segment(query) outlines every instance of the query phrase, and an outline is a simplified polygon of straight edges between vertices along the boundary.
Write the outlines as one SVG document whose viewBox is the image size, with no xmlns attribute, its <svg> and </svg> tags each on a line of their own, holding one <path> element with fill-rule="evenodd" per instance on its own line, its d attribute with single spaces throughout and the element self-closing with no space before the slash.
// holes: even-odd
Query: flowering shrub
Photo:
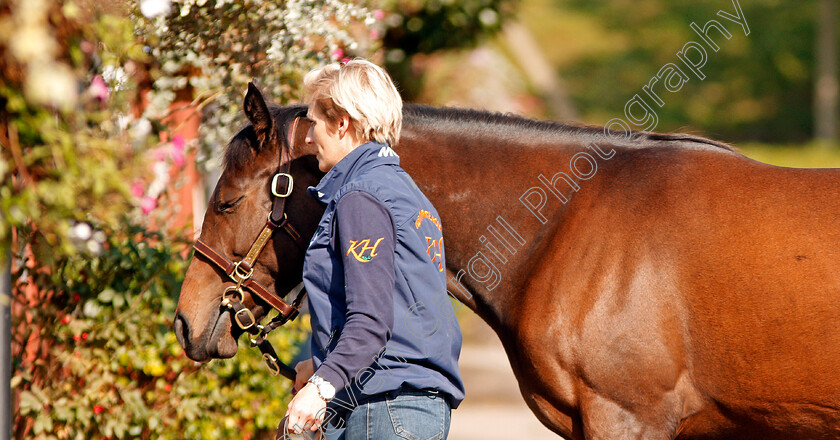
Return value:
<svg viewBox="0 0 840 440">
<path fill-rule="evenodd" d="M 187 265 L 188 244 L 175 233 L 157 233 L 176 209 L 166 189 L 177 183 L 191 145 L 177 136 L 160 143 L 167 98 L 186 90 L 196 95 L 198 106 L 224 108 L 227 126 L 239 124 L 239 102 L 221 101 L 226 85 L 214 90 L 210 81 L 226 62 L 231 71 L 224 81 L 239 82 L 255 71 L 237 68 L 237 63 L 207 49 L 181 57 L 170 33 L 149 33 L 150 16 L 167 10 L 144 0 L 138 13 L 115 1 L 59 0 L 7 0 L 0 9 L 0 38 L 0 231 L 0 250 L 12 250 L 13 400 L 15 438 L 62 439 L 142 438 L 239 438 L 272 434 L 289 398 L 287 381 L 270 376 L 258 354 L 245 349 L 234 361 L 198 365 L 186 359 L 171 330 L 177 294 Z M 286 362 L 304 337 L 305 319 L 272 334 L 272 341 Z M 351 53 L 353 45 L 349 38 L 328 39 L 305 56 L 339 57 L 338 49 Z M 274 52 L 306 50 L 291 32 L 286 46 L 276 42 Z M 179 14 L 187 4 L 174 3 L 171 26 L 189 26 L 191 22 Z M 228 18 L 255 2 L 223 4 Z M 205 68 L 203 61 L 218 63 L 203 76 L 191 73 Z M 325 2 L 336 14 L 356 9 Z M 170 63 L 183 58 L 195 63 L 176 68 Z M 268 53 L 270 47 L 244 48 L 255 53 Z M 251 10 L 251 17 L 272 12 L 264 8 Z M 288 64 L 287 76 L 304 64 Z M 235 25 L 215 29 L 236 34 Z M 290 15 L 273 5 L 275 15 Z M 246 64 L 233 48 L 232 57 Z M 219 41 L 227 37 L 201 35 Z"/>
<path fill-rule="evenodd" d="M 180 91 L 189 90 L 192 104 L 202 112 L 201 141 L 201 161 L 208 168 L 217 167 L 220 150 L 238 127 L 242 97 L 249 81 L 256 79 L 269 98 L 280 104 L 301 100 L 303 73 L 329 62 L 364 56 L 386 64 L 407 87 L 415 80 L 404 75 L 405 65 L 414 53 L 472 45 L 482 36 L 499 30 L 503 21 L 510 13 L 511 0 L 460 0 L 456 1 L 368 0 L 360 2 L 343 0 L 293 0 L 282 2 L 267 0 L 234 1 L 230 0 L 132 0 L 141 4 L 133 11 L 155 61 L 154 84 L 145 116 L 152 119 L 163 117 Z"/>
<path fill-rule="evenodd" d="M 126 438 L 184 439 L 243 438 L 272 434 L 288 402 L 288 381 L 271 376 L 256 350 L 243 350 L 234 361 L 219 361 L 203 366 L 187 359 L 170 328 L 175 306 L 175 298 L 188 262 L 178 256 L 189 245 L 181 241 L 171 241 L 159 234 L 134 227 L 118 231 L 108 231 L 101 255 L 85 259 L 61 259 L 51 267 L 52 272 L 29 280 L 43 290 L 56 293 L 51 304 L 28 310 L 31 326 L 23 326 L 14 337 L 28 341 L 36 331 L 49 342 L 36 361 L 16 366 L 12 384 L 20 391 L 16 438 L 69 438 L 73 439 Z M 271 339 L 284 361 L 289 362 L 295 345 L 306 337 L 307 324 L 304 319 L 277 331 Z M 19 271 L 16 275 L 19 284 L 25 284 Z"/>
<path fill-rule="evenodd" d="M 163 117 L 180 90 L 190 90 L 193 102 L 202 112 L 201 141 L 203 162 L 209 167 L 217 166 L 218 162 L 212 161 L 237 129 L 241 120 L 241 102 L 249 81 L 256 79 L 264 93 L 277 103 L 287 103 L 301 98 L 302 75 L 317 66 L 355 56 L 368 57 L 377 47 L 377 38 L 384 24 L 360 3 L 341 0 L 293 0 L 282 2 L 267 0 L 253 0 L 245 2 L 225 0 L 147 0 L 140 2 L 140 14 L 135 13 L 135 19 L 149 46 L 148 50 L 155 60 L 153 90 L 145 116 L 151 119 Z M 160 15 L 142 15 L 144 5 Z M 154 2 L 163 5 L 151 7 Z"/>
</svg>

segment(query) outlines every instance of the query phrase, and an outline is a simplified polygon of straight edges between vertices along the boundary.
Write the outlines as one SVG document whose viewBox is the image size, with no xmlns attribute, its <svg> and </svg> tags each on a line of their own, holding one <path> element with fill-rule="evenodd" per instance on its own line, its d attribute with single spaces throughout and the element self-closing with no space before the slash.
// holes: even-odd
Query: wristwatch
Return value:
<svg viewBox="0 0 840 440">
<path fill-rule="evenodd" d="M 335 387 L 329 382 L 323 378 L 317 375 L 313 375 L 308 381 L 316 386 L 320 398 L 326 402 L 331 401 L 334 397 L 336 393 Z"/>
</svg>

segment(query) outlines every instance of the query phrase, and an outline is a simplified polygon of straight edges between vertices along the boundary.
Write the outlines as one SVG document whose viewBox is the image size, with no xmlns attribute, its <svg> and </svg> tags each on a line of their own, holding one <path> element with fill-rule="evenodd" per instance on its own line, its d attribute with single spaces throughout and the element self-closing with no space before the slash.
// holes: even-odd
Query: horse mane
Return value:
<svg viewBox="0 0 840 440">
<path fill-rule="evenodd" d="M 404 105 L 404 127 L 420 126 L 426 128 L 436 129 L 442 132 L 462 132 L 471 136 L 478 134 L 520 142 L 537 136 L 555 139 L 558 135 L 572 137 L 588 142 L 603 137 L 604 127 L 574 123 L 564 123 L 526 118 L 515 114 L 449 107 L 437 107 L 415 104 Z M 690 134 L 681 133 L 667 134 L 639 131 L 633 131 L 623 144 L 630 146 L 647 146 L 652 141 L 691 142 L 705 144 L 729 151 L 735 150 L 725 143 Z M 467 130 L 465 125 L 469 125 Z"/>
<path fill-rule="evenodd" d="M 246 165 L 254 156 L 253 149 L 257 142 L 256 134 L 251 123 L 247 121 L 231 139 L 225 150 L 223 158 L 223 167 L 226 169 L 230 168 L 237 169 Z M 293 118 L 306 110 L 307 106 L 303 105 L 280 106 L 272 103 L 268 103 L 269 110 L 275 122 L 275 126 L 279 129 L 281 133 L 285 133 L 288 129 L 288 125 Z M 286 136 L 278 136 L 284 148 L 289 148 Z"/>
<path fill-rule="evenodd" d="M 418 104 L 405 104 L 404 109 L 404 128 L 420 127 L 448 134 L 456 134 L 466 136 L 487 136 L 506 139 L 512 143 L 521 143 L 523 139 L 532 139 L 536 137 L 549 138 L 556 141 L 557 136 L 573 137 L 587 143 L 603 137 L 604 128 L 600 126 L 530 119 L 516 114 L 450 107 L 436 107 Z M 254 156 L 252 150 L 257 141 L 255 132 L 250 122 L 246 122 L 231 139 L 224 153 L 223 162 L 224 168 L 239 168 L 245 166 Z M 701 143 L 729 151 L 735 151 L 733 147 L 721 142 L 690 134 L 682 133 L 667 134 L 639 131 L 633 131 L 623 144 L 631 147 L 647 146 L 656 141 Z M 282 106 L 270 103 L 268 106 L 277 126 L 284 132 L 292 119 L 306 110 L 307 106 L 301 104 Z M 279 136 L 284 147 L 288 147 L 285 136 Z"/>
</svg>

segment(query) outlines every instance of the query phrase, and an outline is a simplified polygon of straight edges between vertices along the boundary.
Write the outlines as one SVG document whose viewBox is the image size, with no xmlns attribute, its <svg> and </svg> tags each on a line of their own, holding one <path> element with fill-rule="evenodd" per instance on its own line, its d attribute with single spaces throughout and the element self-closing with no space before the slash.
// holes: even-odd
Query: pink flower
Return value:
<svg viewBox="0 0 840 440">
<path fill-rule="evenodd" d="M 158 162 L 164 161 L 167 157 L 167 153 L 164 148 L 156 148 L 151 151 L 151 153 L 153 158 Z"/>
<path fill-rule="evenodd" d="M 352 60 L 348 57 L 346 57 L 341 60 L 341 63 L 346 63 Z"/>
<path fill-rule="evenodd" d="M 144 192 L 145 192 L 144 187 L 142 182 L 138 181 L 134 183 L 133 183 L 131 187 L 131 192 L 134 196 L 139 198 L 139 197 L 143 196 Z"/>
<path fill-rule="evenodd" d="M 339 49 L 335 49 L 332 54 L 333 55 L 335 59 L 340 59 L 344 56 L 344 52 L 342 49 L 338 48 Z"/>
<path fill-rule="evenodd" d="M 185 157 L 184 153 L 186 141 L 182 135 L 177 135 L 172 138 L 170 156 L 177 167 L 182 167 L 185 163 Z"/>
<path fill-rule="evenodd" d="M 103 79 L 100 75 L 95 75 L 91 82 L 90 89 L 91 95 L 100 101 L 106 101 L 109 96 L 109 90 Z"/>
<path fill-rule="evenodd" d="M 175 166 L 180 168 L 184 166 L 185 162 L 185 157 L 183 151 L 184 150 L 179 150 L 173 147 L 172 151 L 171 152 L 171 157 Z"/>
<path fill-rule="evenodd" d="M 184 151 L 184 149 L 186 142 L 183 136 L 179 134 L 173 137 L 172 142 L 173 148 L 178 150 L 180 151 Z"/>
<path fill-rule="evenodd" d="M 375 40 L 379 38 L 379 31 L 375 29 L 371 29 L 369 33 L 370 38 Z"/>
<path fill-rule="evenodd" d="M 149 196 L 146 196 L 142 198 L 140 205 L 141 210 L 144 214 L 148 214 L 152 211 L 157 207 L 157 200 Z"/>
<path fill-rule="evenodd" d="M 373 13 L 374 18 L 378 20 L 382 20 L 384 17 L 385 16 L 384 11 L 380 10 L 374 10 Z"/>
</svg>

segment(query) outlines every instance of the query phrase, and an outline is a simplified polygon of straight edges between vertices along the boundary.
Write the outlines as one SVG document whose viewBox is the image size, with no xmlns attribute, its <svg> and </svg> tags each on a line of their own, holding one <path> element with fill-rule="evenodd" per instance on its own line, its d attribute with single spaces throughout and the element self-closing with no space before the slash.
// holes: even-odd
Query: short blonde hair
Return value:
<svg viewBox="0 0 840 440">
<path fill-rule="evenodd" d="M 402 100 L 390 76 L 380 67 L 366 60 L 356 59 L 341 64 L 334 63 L 312 71 L 305 75 L 304 84 L 309 100 L 310 106 L 316 105 L 328 121 L 333 122 L 346 114 L 353 122 L 357 138 L 361 141 L 371 140 L 396 145 L 399 140 L 402 123 Z"/>
</svg>

